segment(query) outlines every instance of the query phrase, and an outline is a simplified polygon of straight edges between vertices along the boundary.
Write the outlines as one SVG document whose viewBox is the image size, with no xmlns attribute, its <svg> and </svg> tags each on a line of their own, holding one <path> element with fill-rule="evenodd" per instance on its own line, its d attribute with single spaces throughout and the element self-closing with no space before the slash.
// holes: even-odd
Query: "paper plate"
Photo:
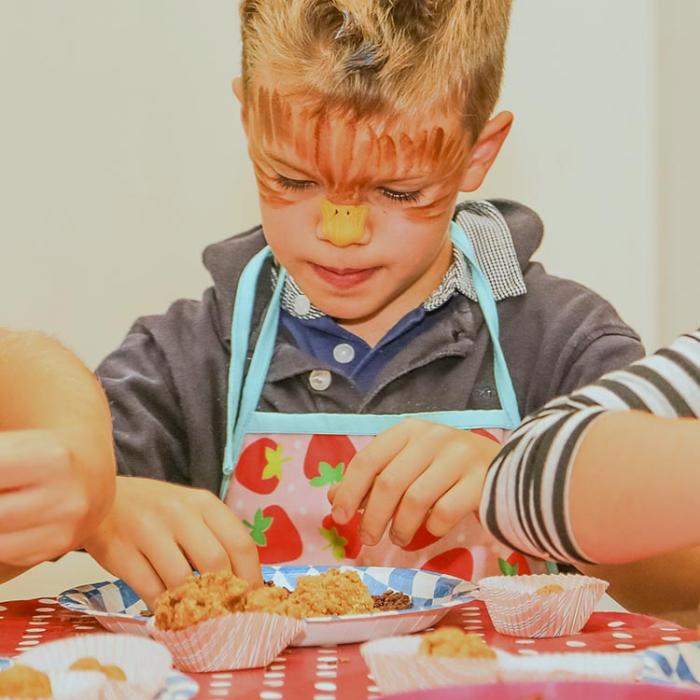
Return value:
<svg viewBox="0 0 700 700">
<path fill-rule="evenodd" d="M 331 644 L 360 642 L 379 637 L 399 635 L 423 630 L 435 624 L 452 608 L 464 605 L 473 600 L 474 585 L 459 578 L 428 571 L 388 567 L 316 566 L 263 566 L 262 570 L 264 579 L 273 581 L 276 585 L 294 589 L 299 576 L 322 573 L 333 567 L 346 571 L 356 571 L 372 595 L 383 594 L 388 588 L 412 596 L 413 605 L 410 609 L 399 611 L 386 611 L 361 615 L 315 618 L 306 618 L 306 631 L 292 642 L 292 646 L 313 646 Z M 66 591 L 58 597 L 59 604 L 72 611 L 93 616 L 109 631 L 148 635 L 146 624 L 149 618 L 140 614 L 146 606 L 126 583 L 120 580 L 86 585 Z"/>
<path fill-rule="evenodd" d="M 670 684 L 693 687 L 697 690 L 700 685 L 700 642 L 689 642 L 649 648 L 643 651 L 644 667 L 642 674 L 642 679 L 648 682 Z"/>
</svg>

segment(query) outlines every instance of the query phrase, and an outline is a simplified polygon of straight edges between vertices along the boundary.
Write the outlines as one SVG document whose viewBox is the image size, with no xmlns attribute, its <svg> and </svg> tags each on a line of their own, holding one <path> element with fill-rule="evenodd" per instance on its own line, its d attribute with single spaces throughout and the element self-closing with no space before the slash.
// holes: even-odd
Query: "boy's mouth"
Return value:
<svg viewBox="0 0 700 700">
<path fill-rule="evenodd" d="M 379 268 L 376 267 L 360 269 L 348 268 L 335 268 L 318 265 L 314 263 L 310 263 L 313 270 L 324 281 L 339 289 L 348 289 L 367 281 Z"/>
</svg>

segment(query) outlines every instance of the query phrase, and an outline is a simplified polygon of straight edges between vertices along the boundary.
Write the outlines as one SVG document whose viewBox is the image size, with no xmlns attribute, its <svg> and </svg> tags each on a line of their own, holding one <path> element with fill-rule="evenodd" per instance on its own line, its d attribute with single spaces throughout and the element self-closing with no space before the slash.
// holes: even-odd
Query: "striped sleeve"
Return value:
<svg viewBox="0 0 700 700">
<path fill-rule="evenodd" d="M 555 399 L 526 419 L 511 436 L 490 468 L 482 496 L 480 514 L 482 523 L 497 538 L 513 548 L 539 558 L 567 562 L 589 562 L 576 543 L 569 518 L 568 493 L 572 464 L 581 441 L 592 421 L 606 411 L 639 410 L 665 417 L 700 417 L 700 330 L 680 337 L 670 346 L 624 369 L 606 374 L 598 381 L 568 396 Z"/>
</svg>

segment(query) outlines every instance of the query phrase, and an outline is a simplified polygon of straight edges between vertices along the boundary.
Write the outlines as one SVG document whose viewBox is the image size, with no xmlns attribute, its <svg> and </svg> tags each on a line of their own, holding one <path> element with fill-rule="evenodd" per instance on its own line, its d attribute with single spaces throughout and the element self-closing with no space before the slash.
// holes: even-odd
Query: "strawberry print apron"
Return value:
<svg viewBox="0 0 700 700">
<path fill-rule="evenodd" d="M 454 575 L 470 581 L 498 573 L 521 574 L 544 570 L 544 563 L 528 559 L 499 543 L 482 528 L 475 513 L 467 515 L 445 538 L 434 538 L 423 525 L 409 544 L 399 548 L 386 535 L 375 547 L 363 546 L 359 538 L 360 512 L 346 525 L 335 524 L 326 495 L 329 487 L 340 481 L 353 456 L 378 433 L 411 416 L 466 430 L 474 430 L 500 442 L 520 421 L 515 393 L 500 344 L 497 309 L 489 283 L 477 265 L 472 242 L 458 225 L 451 222 L 451 239 L 466 257 L 493 346 L 495 379 L 501 408 L 492 410 L 442 411 L 407 414 L 285 414 L 256 411 L 274 350 L 285 271 L 281 270 L 247 373 L 245 367 L 257 279 L 270 250 L 267 246 L 248 263 L 240 279 L 234 305 L 231 336 L 232 354 L 229 372 L 227 432 L 221 498 L 249 528 L 263 564 L 339 564 L 420 568 Z"/>
</svg>

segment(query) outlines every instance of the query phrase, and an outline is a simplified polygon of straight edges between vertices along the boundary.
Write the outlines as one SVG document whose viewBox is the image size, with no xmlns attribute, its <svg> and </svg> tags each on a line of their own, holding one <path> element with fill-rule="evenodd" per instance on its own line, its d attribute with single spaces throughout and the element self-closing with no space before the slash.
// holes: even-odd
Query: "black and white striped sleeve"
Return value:
<svg viewBox="0 0 700 700">
<path fill-rule="evenodd" d="M 555 399 L 524 421 L 508 440 L 489 470 L 481 502 L 480 514 L 482 523 L 493 535 L 513 548 L 543 559 L 551 559 L 562 562 L 584 562 L 589 561 L 576 543 L 569 518 L 568 491 L 572 464 L 583 436 L 593 420 L 605 411 L 639 410 L 666 417 L 700 417 L 700 330 L 680 337 L 670 346 L 624 369 L 606 374 L 598 381 L 577 391 L 572 395 Z"/>
</svg>

